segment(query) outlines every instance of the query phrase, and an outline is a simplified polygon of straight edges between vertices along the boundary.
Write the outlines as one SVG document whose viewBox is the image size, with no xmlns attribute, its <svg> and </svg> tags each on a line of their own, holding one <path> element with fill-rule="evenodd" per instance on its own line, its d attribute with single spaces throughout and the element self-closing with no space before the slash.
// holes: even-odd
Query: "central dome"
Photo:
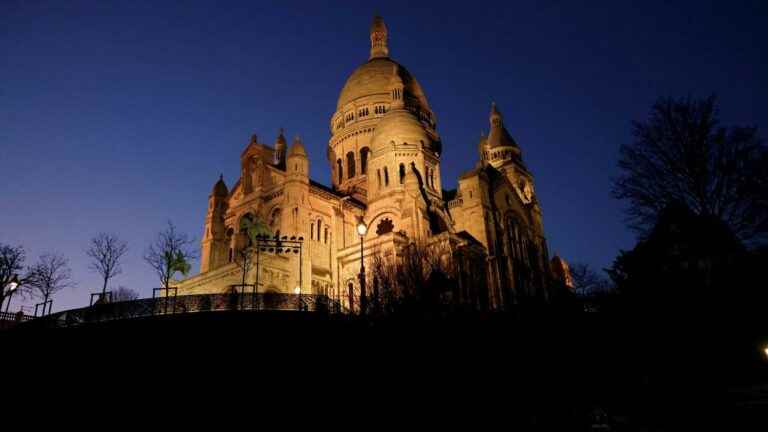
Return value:
<svg viewBox="0 0 768 432">
<path fill-rule="evenodd" d="M 405 88 L 405 96 L 406 100 L 416 101 L 424 111 L 431 111 L 425 95 L 421 87 L 416 80 L 404 67 L 388 57 L 376 57 L 358 67 L 349 77 L 341 91 L 337 104 L 337 110 L 341 110 L 345 105 L 360 98 L 380 94 L 387 95 L 394 70 L 398 70 Z"/>
</svg>

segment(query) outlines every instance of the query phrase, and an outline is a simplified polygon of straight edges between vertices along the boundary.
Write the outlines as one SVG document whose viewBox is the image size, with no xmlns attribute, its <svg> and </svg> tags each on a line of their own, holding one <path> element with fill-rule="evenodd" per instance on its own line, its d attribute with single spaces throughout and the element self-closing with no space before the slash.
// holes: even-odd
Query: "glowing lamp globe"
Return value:
<svg viewBox="0 0 768 432">
<path fill-rule="evenodd" d="M 18 275 L 14 275 L 12 279 L 9 283 L 8 286 L 9 292 L 13 292 L 19 285 Z"/>
</svg>

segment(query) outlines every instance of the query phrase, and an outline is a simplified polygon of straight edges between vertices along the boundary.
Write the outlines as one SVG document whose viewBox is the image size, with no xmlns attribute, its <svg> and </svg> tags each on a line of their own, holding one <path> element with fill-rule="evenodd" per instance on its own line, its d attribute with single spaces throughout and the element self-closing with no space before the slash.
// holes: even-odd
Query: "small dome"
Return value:
<svg viewBox="0 0 768 432">
<path fill-rule="evenodd" d="M 487 136 L 483 133 L 481 131 L 480 139 L 478 143 L 478 149 L 480 152 L 482 154 L 487 144 Z"/>
<path fill-rule="evenodd" d="M 219 179 L 215 184 L 212 191 L 212 194 L 217 197 L 225 197 L 229 194 L 228 189 L 224 181 L 223 180 L 223 174 L 222 176 L 221 174 Z"/>
<path fill-rule="evenodd" d="M 390 110 L 380 121 L 376 126 L 371 141 L 374 150 L 381 145 L 385 145 L 391 141 L 394 141 L 399 144 L 405 142 L 411 144 L 418 144 L 423 141 L 427 145 L 432 142 L 424 127 L 412 113 L 404 109 Z"/>
<path fill-rule="evenodd" d="M 297 135 L 294 140 L 288 153 L 289 157 L 294 156 L 302 156 L 307 157 L 307 153 L 305 148 L 300 138 Z"/>
<path fill-rule="evenodd" d="M 551 259 L 550 264 L 553 275 L 555 279 L 559 281 L 569 288 L 574 288 L 574 282 L 567 262 L 555 253 L 555 256 Z"/>
</svg>

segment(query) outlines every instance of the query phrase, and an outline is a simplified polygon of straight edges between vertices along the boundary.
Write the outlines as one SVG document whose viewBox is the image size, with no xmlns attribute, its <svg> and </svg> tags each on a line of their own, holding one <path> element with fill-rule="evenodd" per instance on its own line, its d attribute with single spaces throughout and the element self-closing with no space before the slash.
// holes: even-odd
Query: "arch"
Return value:
<svg viewBox="0 0 768 432">
<path fill-rule="evenodd" d="M 232 241 L 233 241 L 234 233 L 234 229 L 231 227 L 227 229 L 225 236 L 225 241 L 228 246 L 229 251 L 228 252 L 228 263 L 231 263 L 233 261 L 234 251 Z"/>
<path fill-rule="evenodd" d="M 388 171 L 387 167 L 384 167 L 384 181 L 385 187 L 389 185 L 389 180 Z"/>
<path fill-rule="evenodd" d="M 372 217 L 369 220 L 365 221 L 366 225 L 370 228 L 366 235 L 366 239 L 369 234 L 375 233 L 377 225 L 384 219 L 388 217 L 395 227 L 400 221 L 398 214 L 402 210 L 396 207 L 390 206 L 382 209 Z"/>
<path fill-rule="evenodd" d="M 351 152 L 348 152 L 346 156 L 347 160 L 347 178 L 350 179 L 354 177 L 355 175 L 355 157 L 354 153 L 350 151 Z"/>
<path fill-rule="evenodd" d="M 344 182 L 343 181 L 343 163 L 341 158 L 340 157 L 337 161 L 337 167 L 338 183 Z"/>
<path fill-rule="evenodd" d="M 366 174 L 367 170 L 368 157 L 370 150 L 368 146 L 364 147 L 360 150 L 360 174 L 362 175 Z"/>
<path fill-rule="evenodd" d="M 405 165 L 402 163 L 400 163 L 399 166 L 399 183 L 402 184 L 404 183 L 405 176 L 406 172 L 405 169 Z"/>
<path fill-rule="evenodd" d="M 436 234 L 447 231 L 452 233 L 454 232 L 452 219 L 451 219 L 449 214 L 442 209 L 438 207 L 434 206 L 428 212 L 428 217 L 431 231 L 433 235 Z"/>
</svg>

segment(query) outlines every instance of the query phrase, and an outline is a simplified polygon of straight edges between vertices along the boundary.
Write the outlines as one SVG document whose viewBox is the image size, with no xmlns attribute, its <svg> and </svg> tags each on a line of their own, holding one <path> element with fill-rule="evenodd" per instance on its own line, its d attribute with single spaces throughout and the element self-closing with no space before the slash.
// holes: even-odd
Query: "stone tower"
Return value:
<svg viewBox="0 0 768 432">
<path fill-rule="evenodd" d="M 227 209 L 227 200 L 229 192 L 222 175 L 215 184 L 209 197 L 201 250 L 201 273 L 212 270 L 225 264 L 228 259 L 227 255 L 229 246 L 226 241 L 225 230 L 225 216 Z"/>
</svg>

